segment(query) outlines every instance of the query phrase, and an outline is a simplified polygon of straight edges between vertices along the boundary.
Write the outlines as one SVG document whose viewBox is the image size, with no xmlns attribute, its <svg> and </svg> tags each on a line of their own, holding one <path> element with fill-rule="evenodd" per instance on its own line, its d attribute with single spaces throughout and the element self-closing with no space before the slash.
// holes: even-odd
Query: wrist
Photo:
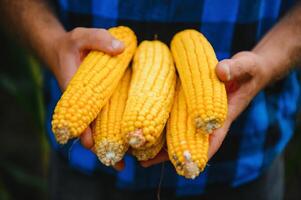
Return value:
<svg viewBox="0 0 301 200">
<path fill-rule="evenodd" d="M 54 71 L 58 64 L 58 56 L 59 44 L 64 36 L 66 35 L 66 31 L 64 30 L 59 30 L 51 32 L 49 31 L 45 31 L 45 34 L 42 35 L 46 35 L 42 45 L 41 44 L 42 49 L 40 51 L 41 55 L 43 59 L 50 68 L 51 71 Z"/>
<path fill-rule="evenodd" d="M 66 89 L 67 84 L 72 77 L 76 70 L 80 62 L 79 50 L 76 45 L 76 42 L 71 39 L 70 32 L 62 31 L 64 32 L 57 32 L 57 34 L 49 40 L 47 45 L 48 49 L 44 57 L 46 63 L 58 82 L 62 90 Z"/>
<path fill-rule="evenodd" d="M 60 52 L 59 52 L 61 48 L 61 44 L 63 41 L 63 39 L 67 33 L 66 31 L 59 33 L 54 37 L 51 38 L 51 40 L 49 40 L 47 45 L 48 49 L 45 56 L 45 61 L 49 68 L 55 76 L 57 76 L 59 69 L 60 63 L 59 58 Z"/>
</svg>

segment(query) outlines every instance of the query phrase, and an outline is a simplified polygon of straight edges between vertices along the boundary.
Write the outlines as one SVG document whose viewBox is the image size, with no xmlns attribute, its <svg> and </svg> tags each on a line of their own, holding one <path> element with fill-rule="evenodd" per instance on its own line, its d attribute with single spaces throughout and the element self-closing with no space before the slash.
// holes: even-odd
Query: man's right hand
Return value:
<svg viewBox="0 0 301 200">
<path fill-rule="evenodd" d="M 53 41 L 51 51 L 53 62 L 49 62 L 56 66 L 50 66 L 57 80 L 62 91 L 64 91 L 83 59 L 87 54 L 91 50 L 97 50 L 112 55 L 116 55 L 120 53 L 124 50 L 124 44 L 120 41 L 114 38 L 108 31 L 104 29 L 86 28 L 76 28 L 71 31 L 61 35 L 60 37 Z M 84 147 L 91 149 L 94 144 L 92 136 L 92 132 L 90 127 L 88 127 L 81 136 L 81 142 Z"/>
</svg>

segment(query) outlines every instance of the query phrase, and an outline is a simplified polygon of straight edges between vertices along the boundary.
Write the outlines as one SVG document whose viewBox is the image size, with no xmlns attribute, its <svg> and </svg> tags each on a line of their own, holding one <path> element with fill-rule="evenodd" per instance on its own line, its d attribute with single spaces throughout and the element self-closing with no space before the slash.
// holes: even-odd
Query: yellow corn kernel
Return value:
<svg viewBox="0 0 301 200">
<path fill-rule="evenodd" d="M 208 158 L 209 139 L 209 135 L 201 133 L 201 128 L 197 132 L 188 114 L 188 109 L 187 107 L 183 90 L 179 83 L 177 86 L 175 99 L 170 116 L 167 125 L 167 144 L 169 157 L 176 170 L 178 174 L 186 177 L 187 178 L 193 179 L 198 176 L 201 171 L 205 168 Z"/>
<path fill-rule="evenodd" d="M 96 154 L 101 162 L 107 166 L 114 165 L 122 159 L 128 148 L 128 144 L 126 138 L 126 136 L 121 133 L 121 122 L 126 103 L 131 77 L 131 72 L 130 68 L 128 68 L 113 94 L 109 100 L 103 108 L 95 120 L 95 124 L 93 128 L 94 147 Z"/>
<path fill-rule="evenodd" d="M 148 147 L 141 149 L 132 149 L 131 153 L 138 159 L 136 160 L 143 161 L 148 160 L 153 158 L 159 153 L 163 146 L 165 142 L 165 134 L 162 134 L 161 136 L 156 142 L 153 146 Z"/>
<path fill-rule="evenodd" d="M 71 80 L 61 98 L 57 104 L 53 114 L 52 129 L 58 142 L 62 144 L 66 143 L 70 139 L 79 136 L 89 125 L 96 117 L 97 115 L 108 100 L 117 86 L 125 71 L 136 49 L 137 43 L 136 37 L 133 31 L 126 27 L 121 26 L 109 29 L 109 32 L 116 38 L 122 41 L 125 46 L 124 52 L 116 56 L 111 56 L 102 52 L 96 51 L 92 51 L 88 54 Z"/>
<path fill-rule="evenodd" d="M 207 133 L 211 133 L 213 130 L 222 126 L 225 120 L 227 113 L 227 97 L 224 84 L 219 80 L 215 73 L 215 68 L 218 62 L 213 48 L 204 36 L 196 30 L 185 30 L 176 34 L 172 40 L 171 47 L 172 54 L 175 61 L 177 70 L 181 80 L 187 103 L 190 116 L 197 129 L 202 129 Z"/>
<path fill-rule="evenodd" d="M 176 79 L 175 70 L 170 52 L 166 45 L 159 41 L 143 41 L 138 47 L 133 60 L 133 73 L 130 87 L 129 96 L 127 101 L 122 124 L 122 132 L 128 136 L 128 142 L 132 148 L 151 147 L 156 142 L 161 135 L 169 114 L 172 105 L 174 94 Z"/>
</svg>

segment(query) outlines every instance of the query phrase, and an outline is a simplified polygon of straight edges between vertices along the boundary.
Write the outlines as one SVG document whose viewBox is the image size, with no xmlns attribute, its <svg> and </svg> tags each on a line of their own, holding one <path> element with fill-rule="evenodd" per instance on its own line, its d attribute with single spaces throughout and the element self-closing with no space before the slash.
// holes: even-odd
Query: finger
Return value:
<svg viewBox="0 0 301 200">
<path fill-rule="evenodd" d="M 218 77 L 221 81 L 226 82 L 230 81 L 231 80 L 230 73 L 229 64 L 230 66 L 231 61 L 230 59 L 227 59 L 220 61 L 217 65 L 215 70 Z"/>
<path fill-rule="evenodd" d="M 243 104 L 241 102 L 237 102 L 237 97 L 236 97 L 232 99 L 228 99 L 228 111 L 226 120 L 221 128 L 217 129 L 210 135 L 209 140 L 210 140 L 209 143 L 208 155 L 208 159 L 211 159 L 212 157 L 218 150 L 222 144 L 227 134 L 232 123 L 237 117 L 241 112 L 241 109 L 239 105 Z"/>
<path fill-rule="evenodd" d="M 124 160 L 122 160 L 118 162 L 113 166 L 112 166 L 115 170 L 120 171 L 122 171 L 124 169 L 125 165 L 125 164 Z"/>
<path fill-rule="evenodd" d="M 81 143 L 85 148 L 91 149 L 93 147 L 94 143 L 92 135 L 92 131 L 90 127 L 88 127 L 81 135 L 80 137 Z"/>
<path fill-rule="evenodd" d="M 212 157 L 218 150 L 222 144 L 226 136 L 231 123 L 230 121 L 226 121 L 222 127 L 214 131 L 210 136 L 209 143 L 208 156 L 208 160 L 212 158 Z"/>
<path fill-rule="evenodd" d="M 256 66 L 254 62 L 254 55 L 247 53 L 242 52 L 242 53 L 236 55 L 231 59 L 227 59 L 220 61 L 217 65 L 216 69 L 216 73 L 218 77 L 221 81 L 226 82 L 233 80 L 241 80 L 252 77 L 254 74 L 255 68 Z"/>
<path fill-rule="evenodd" d="M 164 162 L 168 160 L 169 160 L 169 158 L 167 152 L 163 149 L 162 149 L 155 158 L 145 161 L 142 161 L 140 162 L 141 166 L 146 167 L 144 168 L 149 167 L 150 167 L 150 166 Z"/>
<path fill-rule="evenodd" d="M 256 93 L 248 91 L 249 89 L 244 86 L 246 85 L 242 85 L 238 90 L 238 91 L 232 94 L 228 95 L 228 114 L 227 118 L 231 119 L 233 121 L 244 111 L 249 104 Z"/>
<path fill-rule="evenodd" d="M 124 50 L 124 43 L 119 40 L 118 40 L 111 35 L 108 31 L 104 29 L 88 28 L 77 28 L 72 31 L 71 35 L 71 39 L 77 44 L 79 48 L 83 50 L 85 49 L 89 49 L 98 50 L 112 55 L 116 55 L 120 53 Z"/>
<path fill-rule="evenodd" d="M 210 159 L 214 154 L 215 154 L 220 147 L 227 134 L 230 127 L 232 123 L 241 113 L 247 106 L 250 101 L 250 99 L 246 98 L 240 90 L 244 90 L 244 88 L 240 89 L 236 93 L 230 94 L 228 94 L 228 111 L 226 120 L 221 128 L 215 130 L 210 136 L 210 143 L 209 150 L 208 154 Z"/>
</svg>

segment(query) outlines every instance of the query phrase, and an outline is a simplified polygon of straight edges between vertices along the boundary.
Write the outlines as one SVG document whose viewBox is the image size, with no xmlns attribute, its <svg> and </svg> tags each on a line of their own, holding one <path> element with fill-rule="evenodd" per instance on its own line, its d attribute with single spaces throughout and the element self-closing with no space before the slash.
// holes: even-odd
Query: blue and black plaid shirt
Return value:
<svg viewBox="0 0 301 200">
<path fill-rule="evenodd" d="M 213 46 L 219 60 L 230 57 L 239 51 L 250 50 L 292 5 L 293 1 L 283 0 L 167 0 L 58 0 L 56 4 L 60 20 L 68 31 L 79 26 L 108 28 L 113 26 L 124 25 L 131 27 L 137 35 L 140 41 L 145 39 L 152 40 L 157 35 L 158 39 L 168 44 L 175 33 L 186 28 L 198 29 L 206 36 Z M 283 150 L 292 136 L 294 129 L 294 120 L 298 104 L 299 88 L 296 72 L 292 72 L 289 76 L 264 90 L 257 95 L 248 107 L 232 126 L 221 148 L 213 158 L 204 172 L 194 180 L 188 180 L 182 177 L 178 176 L 170 163 L 165 164 L 163 181 L 162 186 L 175 189 L 177 195 L 202 194 L 212 186 L 235 187 L 255 179 L 260 175 Z M 69 159 L 70 165 L 86 173 L 92 174 L 97 170 L 103 170 L 116 176 L 116 186 L 123 188 L 136 189 L 157 188 L 160 177 L 161 165 L 154 166 L 146 169 L 140 166 L 132 156 L 125 156 L 126 168 L 121 172 L 117 172 L 102 165 L 94 154 L 82 147 L 78 140 L 71 141 L 66 146 L 59 146 L 55 141 L 51 129 L 50 120 L 55 105 L 61 94 L 57 83 L 51 75 L 47 79 L 47 85 L 49 89 L 50 99 L 48 109 L 47 127 L 52 147 Z"/>
</svg>

